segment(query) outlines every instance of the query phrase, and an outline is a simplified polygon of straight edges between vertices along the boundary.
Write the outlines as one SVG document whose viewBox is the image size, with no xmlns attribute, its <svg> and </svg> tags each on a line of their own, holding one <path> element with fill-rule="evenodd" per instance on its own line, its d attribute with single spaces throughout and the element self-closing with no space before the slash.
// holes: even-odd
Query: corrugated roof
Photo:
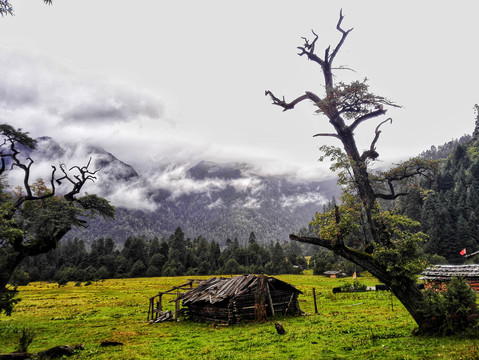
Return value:
<svg viewBox="0 0 479 360">
<path fill-rule="evenodd" d="M 469 265 L 434 265 L 429 267 L 421 273 L 420 280 L 449 280 L 453 277 L 462 277 L 466 279 L 479 279 L 479 264 L 471 264 Z"/>
</svg>

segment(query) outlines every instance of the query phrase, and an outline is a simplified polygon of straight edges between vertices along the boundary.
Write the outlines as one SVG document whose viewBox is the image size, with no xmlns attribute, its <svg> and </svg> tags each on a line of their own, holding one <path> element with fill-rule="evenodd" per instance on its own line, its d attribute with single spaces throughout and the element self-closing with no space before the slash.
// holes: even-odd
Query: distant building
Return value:
<svg viewBox="0 0 479 360">
<path fill-rule="evenodd" d="M 479 292 L 479 264 L 471 264 L 469 265 L 433 265 L 429 267 L 421 273 L 420 279 L 428 282 L 441 283 L 450 281 L 454 277 L 460 277 L 464 278 L 473 289 L 477 292 Z"/>
<path fill-rule="evenodd" d="M 336 271 L 330 270 L 332 271 L 327 271 L 323 272 L 323 275 L 327 276 L 331 278 L 340 278 L 349 276 L 345 273 L 341 271 Z"/>
</svg>

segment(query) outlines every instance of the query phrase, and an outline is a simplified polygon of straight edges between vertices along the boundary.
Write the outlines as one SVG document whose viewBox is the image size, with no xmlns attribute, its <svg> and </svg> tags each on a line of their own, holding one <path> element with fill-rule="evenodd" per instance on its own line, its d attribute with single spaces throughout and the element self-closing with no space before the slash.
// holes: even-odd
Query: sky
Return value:
<svg viewBox="0 0 479 360">
<path fill-rule="evenodd" d="M 336 82 L 367 79 L 371 90 L 400 104 L 402 108 L 387 111 L 394 123 L 383 126 L 377 149 L 384 164 L 409 158 L 434 145 L 439 145 L 473 131 L 475 119 L 473 107 L 479 100 L 475 88 L 479 81 L 479 51 L 476 43 L 479 27 L 477 2 L 400 1 L 249 1 L 140 1 L 110 0 L 54 1 L 51 7 L 39 0 L 23 1 L 11 0 L 16 15 L 0 18 L 0 122 L 23 128 L 33 136 L 51 136 L 59 142 L 91 143 L 100 145 L 141 172 L 171 163 L 194 163 L 200 160 L 249 162 L 265 174 L 287 174 L 310 179 L 329 176 L 329 169 L 318 162 L 321 144 L 339 145 L 336 139 L 311 137 L 316 133 L 330 131 L 327 120 L 315 114 L 312 103 L 302 103 L 293 111 L 283 112 L 264 95 L 265 89 L 291 100 L 307 91 L 324 94 L 319 66 L 296 54 L 305 37 L 312 38 L 312 29 L 320 36 L 317 45 L 321 56 L 328 45 L 335 46 L 341 36 L 335 28 L 341 7 L 344 15 L 343 29 L 353 28 L 336 59 L 336 66 L 344 65 L 356 71 L 337 71 Z M 385 118 L 370 121 L 356 131 L 359 149 L 368 149 L 376 125 Z"/>
</svg>

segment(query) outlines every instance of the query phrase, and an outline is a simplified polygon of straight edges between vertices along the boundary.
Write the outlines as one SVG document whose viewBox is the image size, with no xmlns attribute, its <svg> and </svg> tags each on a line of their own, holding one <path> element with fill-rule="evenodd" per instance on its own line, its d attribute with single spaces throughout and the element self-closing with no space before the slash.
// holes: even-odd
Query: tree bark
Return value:
<svg viewBox="0 0 479 360">
<path fill-rule="evenodd" d="M 371 101 L 360 111 L 355 109 L 348 118 L 356 111 L 358 115 L 348 127 L 342 115 L 348 105 L 346 101 L 338 106 L 337 94 L 341 89 L 335 89 L 332 65 L 334 59 L 352 29 L 346 31 L 341 28 L 343 18 L 342 11 L 336 28 L 342 35 L 340 40 L 330 55 L 330 46 L 324 51 L 324 58 L 319 57 L 315 52 L 315 48 L 318 37 L 313 31 L 315 37 L 311 44 L 306 38 L 304 46 L 298 48 L 302 51 L 298 55 L 306 57 L 320 66 L 322 71 L 325 84 L 325 94 L 323 103 L 317 95 L 311 96 L 303 95 L 289 103 L 274 96 L 269 90 L 265 93 L 271 97 L 273 104 L 282 107 L 284 111 L 293 109 L 295 105 L 304 100 L 312 100 L 319 109 L 327 118 L 335 130 L 335 134 L 317 134 L 324 136 L 333 136 L 340 140 L 351 165 L 353 181 L 357 191 L 357 195 L 362 205 L 362 216 L 364 220 L 364 242 L 373 248 L 375 244 L 382 244 L 383 227 L 375 222 L 376 201 L 378 196 L 375 194 L 367 167 L 369 159 L 375 159 L 378 155 L 375 150 L 375 146 L 380 134 L 379 127 L 390 119 L 381 122 L 376 128 L 375 135 L 369 149 L 361 154 L 358 150 L 354 135 L 354 130 L 366 121 L 373 119 L 386 113 L 382 106 L 383 104 L 397 106 L 381 97 L 374 97 L 378 100 L 377 107 L 370 111 Z M 324 247 L 360 266 L 367 270 L 390 288 L 396 297 L 400 300 L 420 327 L 424 320 L 418 309 L 423 296 L 413 280 L 404 276 L 393 277 L 387 268 L 387 264 L 379 264 L 371 254 L 347 246 L 341 241 L 332 241 L 315 237 L 302 237 L 291 234 L 290 239 L 317 245 Z M 358 100 L 354 105 L 355 108 L 362 103 Z"/>
<path fill-rule="evenodd" d="M 384 265 L 375 262 L 373 256 L 367 253 L 354 249 L 343 244 L 339 244 L 317 237 L 304 237 L 290 234 L 290 239 L 296 241 L 317 245 L 328 249 L 348 260 L 365 269 L 387 286 L 405 307 L 419 326 L 424 323 L 425 319 L 418 311 L 423 295 L 414 281 L 405 278 L 395 278 L 390 275 Z"/>
</svg>

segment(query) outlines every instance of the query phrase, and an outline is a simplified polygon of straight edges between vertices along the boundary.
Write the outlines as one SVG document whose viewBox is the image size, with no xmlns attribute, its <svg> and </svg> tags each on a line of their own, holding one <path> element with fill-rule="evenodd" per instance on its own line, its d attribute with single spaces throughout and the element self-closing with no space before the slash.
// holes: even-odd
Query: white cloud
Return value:
<svg viewBox="0 0 479 360">
<path fill-rule="evenodd" d="M 214 202 L 212 203 L 207 206 L 208 209 L 225 208 L 225 206 L 224 201 L 220 198 L 219 198 Z"/>
<path fill-rule="evenodd" d="M 309 193 L 297 195 L 285 196 L 281 196 L 280 201 L 282 207 L 288 207 L 293 208 L 305 205 L 311 203 L 321 205 L 326 203 L 327 199 L 323 195 L 318 192 L 309 192 Z"/>
</svg>

